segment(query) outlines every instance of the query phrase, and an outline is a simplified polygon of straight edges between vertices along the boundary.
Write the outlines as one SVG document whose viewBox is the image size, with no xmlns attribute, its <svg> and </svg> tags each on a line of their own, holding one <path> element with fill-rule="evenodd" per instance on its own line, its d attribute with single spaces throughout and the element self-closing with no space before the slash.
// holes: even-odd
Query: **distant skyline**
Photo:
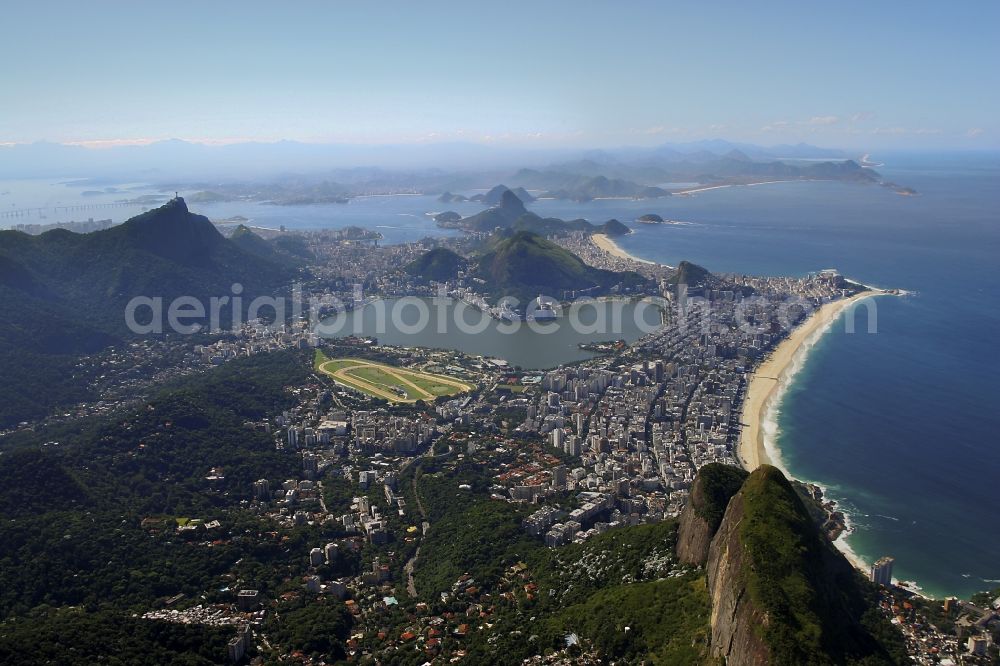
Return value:
<svg viewBox="0 0 1000 666">
<path fill-rule="evenodd" d="M 174 138 L 208 144 L 288 140 L 311 143 L 402 144 L 457 142 L 532 148 L 643 146 L 717 138 L 768 145 L 797 142 L 856 149 L 1000 149 L 1000 52 L 994 32 L 1000 23 L 999 3 L 838 3 L 824 6 L 787 2 L 737 4 L 568 2 L 478 4 L 451 2 L 300 2 L 292 4 L 253 2 L 89 3 L 42 1 L 6 7 L 1 76 L 0 144 L 48 141 L 98 147 L 139 144 Z"/>
</svg>

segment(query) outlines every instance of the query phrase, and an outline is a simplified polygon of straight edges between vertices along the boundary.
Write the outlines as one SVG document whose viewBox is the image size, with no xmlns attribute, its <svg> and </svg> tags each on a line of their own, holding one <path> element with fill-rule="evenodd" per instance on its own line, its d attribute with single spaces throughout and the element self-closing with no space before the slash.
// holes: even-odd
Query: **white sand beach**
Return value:
<svg viewBox="0 0 1000 666">
<path fill-rule="evenodd" d="M 647 264 L 655 265 L 657 263 L 639 258 L 626 252 L 611 238 L 604 234 L 593 234 L 591 237 L 596 246 L 614 256 L 625 259 Z"/>
<path fill-rule="evenodd" d="M 766 451 L 764 424 L 768 410 L 780 386 L 800 349 L 818 331 L 835 319 L 847 308 L 861 300 L 886 293 L 878 290 L 869 290 L 847 298 L 825 304 L 810 315 L 807 320 L 794 329 L 790 335 L 778 345 L 752 375 L 744 402 L 741 420 L 743 428 L 737 449 L 737 457 L 744 468 L 751 472 L 762 464 L 773 464 Z"/>
</svg>

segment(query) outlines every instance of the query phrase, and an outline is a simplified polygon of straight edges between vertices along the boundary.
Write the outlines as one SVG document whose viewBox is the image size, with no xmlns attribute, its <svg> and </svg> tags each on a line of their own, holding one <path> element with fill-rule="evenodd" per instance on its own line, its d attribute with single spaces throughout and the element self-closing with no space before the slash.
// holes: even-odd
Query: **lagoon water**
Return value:
<svg viewBox="0 0 1000 666">
<path fill-rule="evenodd" d="M 803 182 L 727 188 L 653 201 L 604 200 L 585 203 L 540 200 L 529 207 L 541 215 L 604 221 L 613 217 L 631 225 L 636 232 L 619 240 L 624 249 L 640 257 L 675 265 L 684 258 L 715 271 L 783 275 L 833 268 L 869 284 L 910 290 L 910 297 L 877 299 L 878 333 L 870 336 L 861 320 L 854 335 L 835 325 L 814 347 L 788 387 L 774 417 L 783 467 L 800 478 L 823 484 L 850 514 L 854 530 L 847 543 L 868 562 L 886 553 L 896 558 L 895 576 L 917 581 L 929 595 L 966 594 L 1000 585 L 1000 523 L 996 516 L 996 482 L 1000 473 L 1000 351 L 1000 155 L 878 155 L 884 177 L 919 190 L 919 197 L 902 197 L 884 188 L 828 182 Z M 298 228 L 360 226 L 382 231 L 388 244 L 456 233 L 437 229 L 427 213 L 451 209 L 467 215 L 483 208 L 476 204 L 441 204 L 432 195 L 359 198 L 346 205 L 280 206 L 239 202 L 190 206 L 214 219 L 243 214 L 259 226 Z M 589 358 L 575 345 L 583 340 L 637 339 L 640 330 L 581 338 L 563 332 L 547 336 L 525 330 L 515 335 L 498 334 L 496 321 L 482 333 L 457 337 L 387 331 L 378 338 L 392 344 L 449 347 L 503 358 L 529 369 Z M 116 200 L 116 194 L 82 196 L 83 187 L 36 181 L 0 181 L 0 211 L 35 202 Z M 139 209 L 71 213 L 70 219 L 111 217 L 119 221 L 137 213 Z M 635 218 L 651 211 L 683 225 L 633 225 Z M 138 188 L 130 196 L 156 190 Z"/>
<path fill-rule="evenodd" d="M 361 335 L 376 337 L 380 343 L 397 346 L 451 349 L 471 354 L 503 359 L 524 369 L 543 369 L 593 358 L 596 354 L 579 349 L 579 344 L 623 339 L 630 343 L 660 326 L 660 308 L 642 301 L 602 300 L 579 305 L 573 316 L 567 310 L 557 319 L 541 322 L 504 322 L 492 319 L 473 306 L 447 298 L 436 299 L 409 297 L 375 302 L 358 311 L 342 314 L 323 323 L 332 330 L 322 333 L 330 337 Z"/>
<path fill-rule="evenodd" d="M 903 197 L 883 188 L 829 182 L 785 183 L 720 189 L 655 201 L 536 202 L 529 208 L 543 215 L 601 221 L 614 217 L 631 225 L 635 231 L 618 243 L 636 256 L 675 265 L 684 258 L 716 271 L 793 276 L 829 267 L 869 284 L 907 289 L 912 296 L 877 299 L 877 334 L 868 334 L 862 317 L 853 335 L 837 324 L 816 344 L 786 390 L 774 416 L 782 466 L 797 477 L 822 484 L 850 515 L 854 530 L 846 544 L 868 562 L 886 554 L 896 557 L 895 577 L 918 582 L 928 595 L 964 595 L 1000 585 L 1000 523 L 996 517 L 995 483 L 1000 473 L 1000 387 L 1000 354 L 997 347 L 1000 318 L 1000 157 L 884 156 L 883 176 L 918 190 L 919 197 Z M 512 346 L 484 338 L 480 353 L 511 354 L 536 342 L 519 340 Z M 655 226 L 634 224 L 633 219 L 649 211 L 684 224 Z"/>
</svg>

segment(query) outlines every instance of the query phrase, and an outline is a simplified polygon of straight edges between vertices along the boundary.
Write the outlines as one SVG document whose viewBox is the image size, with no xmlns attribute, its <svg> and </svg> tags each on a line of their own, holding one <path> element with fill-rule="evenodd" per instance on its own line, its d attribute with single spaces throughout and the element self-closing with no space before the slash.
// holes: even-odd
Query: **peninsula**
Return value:
<svg viewBox="0 0 1000 666">
<path fill-rule="evenodd" d="M 275 661 L 306 651 L 329 662 L 368 653 L 383 661 L 424 637 L 423 650 L 448 658 L 476 653 L 475 663 L 522 663 L 547 650 L 567 658 L 566 636 L 573 635 L 594 664 L 621 652 L 606 630 L 613 621 L 636 627 L 636 656 L 671 655 L 673 663 L 701 663 L 715 654 L 734 664 L 754 663 L 755 655 L 853 655 L 877 663 L 900 663 L 901 643 L 872 588 L 831 553 L 828 506 L 748 453 L 740 411 L 759 414 L 792 357 L 828 319 L 876 291 L 847 281 L 833 270 L 795 278 L 716 274 L 685 260 L 674 268 L 633 258 L 589 224 L 546 237 L 520 226 L 524 204 L 508 189 L 489 217 L 515 220 L 508 227 L 396 245 L 346 241 L 342 229 L 261 235 L 241 225 L 227 238 L 178 199 L 111 229 L 77 237 L 59 229 L 36 237 L 7 231 L 2 287 L 36 329 L 63 311 L 37 297 L 84 245 L 110 274 L 128 275 L 140 261 L 160 282 L 121 287 L 120 303 L 142 288 L 169 295 L 194 283 L 223 290 L 240 278 L 250 294 L 301 279 L 309 316 L 273 321 L 239 310 L 232 330 L 156 339 L 121 328 L 115 311 L 93 310 L 94 348 L 78 350 L 62 383 L 20 372 L 14 378 L 23 393 L 84 388 L 52 405 L 51 416 L 28 423 L 8 405 L 9 450 L 0 459 L 0 508 L 17 519 L 3 527 L 8 545 L 28 523 L 47 536 L 18 551 L 19 560 L 66 572 L 64 580 L 39 577 L 17 593 L 29 564 L 4 569 L 0 611 L 13 618 L 22 597 L 62 607 L 29 620 L 9 620 L 6 644 L 30 645 L 39 628 L 91 622 L 124 647 L 132 634 L 163 626 L 180 636 L 167 644 L 148 637 L 135 644 L 168 660 L 176 642 L 252 651 Z M 344 337 L 328 337 L 308 322 L 341 303 L 356 309 L 398 297 L 435 297 L 443 294 L 491 313 L 507 329 L 523 317 L 527 345 L 539 313 L 548 326 L 571 326 L 576 299 L 651 302 L 660 316 L 645 335 L 622 342 L 611 325 L 589 346 L 592 358 L 525 371 L 508 360 L 419 345 L 389 345 L 363 327 Z M 795 625 L 777 614 L 764 641 L 750 646 L 728 638 L 749 633 L 755 608 L 770 615 L 785 602 L 758 595 L 739 617 L 731 613 L 731 601 L 773 585 L 786 570 L 831 602 L 810 621 L 812 641 L 796 647 L 783 638 Z M 786 545 L 781 562 L 752 561 L 757 578 L 744 580 L 729 553 L 757 549 L 762 540 Z M 157 586 L 130 591 L 125 606 L 114 588 L 125 560 L 134 571 L 160 571 Z M 822 306 L 783 342 L 776 313 L 788 302 Z M 92 277 L 72 285 L 78 302 L 98 303 L 110 284 Z M 528 606 L 542 628 L 537 643 L 507 639 L 528 629 L 520 611 Z M 330 632 L 318 648 L 297 633 L 314 616 Z M 737 325 L 741 303 L 757 308 L 766 334 Z M 72 615 L 83 597 L 109 606 L 103 620 Z M 715 535 L 691 518 L 703 491 L 715 497 L 707 509 Z M 85 512 L 87 538 L 66 538 L 66 515 Z M 698 543 L 707 548 L 709 565 L 692 569 L 685 558 Z M 540 306 L 523 314 L 502 307 L 511 295 Z M 85 544 L 100 556 L 63 558 L 62 551 Z M 559 316 L 539 302 L 546 291 L 565 304 Z M 613 569 L 595 578 L 587 567 L 605 556 Z M 742 515 L 765 527 L 760 534 L 742 532 Z M 204 568 L 208 549 L 225 555 L 211 572 Z M 36 358 L 65 349 L 37 340 Z M 246 629 L 259 612 L 268 634 Z M 854 590 L 855 600 L 838 606 L 838 590 Z M 755 365 L 748 406 L 742 389 Z M 465 621 L 480 612 L 494 619 L 488 624 Z M 129 552 L 106 548 L 128 538 Z M 80 417 L 93 420 L 93 429 L 79 431 Z M 135 509 L 123 522 L 122 501 Z M 723 498 L 711 478 L 723 479 Z"/>
</svg>

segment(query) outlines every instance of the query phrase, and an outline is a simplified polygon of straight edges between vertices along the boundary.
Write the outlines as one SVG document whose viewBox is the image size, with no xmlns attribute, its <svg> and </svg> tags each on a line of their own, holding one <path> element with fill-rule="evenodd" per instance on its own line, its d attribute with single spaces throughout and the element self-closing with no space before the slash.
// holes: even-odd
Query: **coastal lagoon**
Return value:
<svg viewBox="0 0 1000 666">
<path fill-rule="evenodd" d="M 580 344 L 623 340 L 630 343 L 659 328 L 661 311 L 658 305 L 649 302 L 619 299 L 582 302 L 571 312 L 564 308 L 563 316 L 546 322 L 507 322 L 493 319 L 474 306 L 448 298 L 424 298 L 408 297 L 374 302 L 359 310 L 324 319 L 325 337 L 356 335 L 377 338 L 379 343 L 396 346 L 446 349 L 506 360 L 510 365 L 528 369 L 544 369 L 593 358 L 596 354 L 579 348 Z"/>
<path fill-rule="evenodd" d="M 685 258 L 716 272 L 795 276 L 830 267 L 873 286 L 907 289 L 911 296 L 877 299 L 878 333 L 870 336 L 860 319 L 853 335 L 837 324 L 812 347 L 770 418 L 782 465 L 795 476 L 824 485 L 849 514 L 854 530 L 846 542 L 866 562 L 887 554 L 896 557 L 896 576 L 917 582 L 932 596 L 961 595 L 996 586 L 999 575 L 1000 530 L 996 526 L 994 488 L 1000 468 L 1000 412 L 996 408 L 1000 355 L 996 350 L 996 331 L 1000 329 L 1000 159 L 994 154 L 937 155 L 879 154 L 880 174 L 920 192 L 912 198 L 875 186 L 833 182 L 796 182 L 722 188 L 656 200 L 538 201 L 528 208 L 541 215 L 602 221 L 617 217 L 635 232 L 617 240 L 621 248 L 639 257 L 675 265 Z M 305 229 L 354 225 L 382 232 L 387 244 L 459 233 L 437 228 L 428 214 L 452 209 L 465 215 L 484 209 L 479 203 L 441 203 L 432 195 L 357 198 L 346 205 L 276 206 L 256 202 L 191 203 L 192 210 L 218 220 L 240 214 L 260 226 Z M 527 330 L 511 336 L 496 332 L 501 322 L 492 321 L 482 333 L 410 334 L 392 328 L 377 336 L 382 343 L 456 349 L 505 359 L 526 368 L 544 368 L 591 357 L 578 343 L 640 337 L 638 327 L 620 334 L 583 336 L 570 330 L 542 336 Z M 121 194 L 82 195 L 95 186 L 33 181 L 0 182 L 0 209 L 115 199 Z M 70 219 L 111 217 L 120 222 L 142 208 L 70 213 Z M 647 212 L 681 224 L 641 225 L 633 221 Z M 368 308 L 355 314 L 367 334 Z M 37 219 L 0 220 L 0 224 L 50 221 Z M 136 187 L 128 196 L 158 191 Z"/>
</svg>

